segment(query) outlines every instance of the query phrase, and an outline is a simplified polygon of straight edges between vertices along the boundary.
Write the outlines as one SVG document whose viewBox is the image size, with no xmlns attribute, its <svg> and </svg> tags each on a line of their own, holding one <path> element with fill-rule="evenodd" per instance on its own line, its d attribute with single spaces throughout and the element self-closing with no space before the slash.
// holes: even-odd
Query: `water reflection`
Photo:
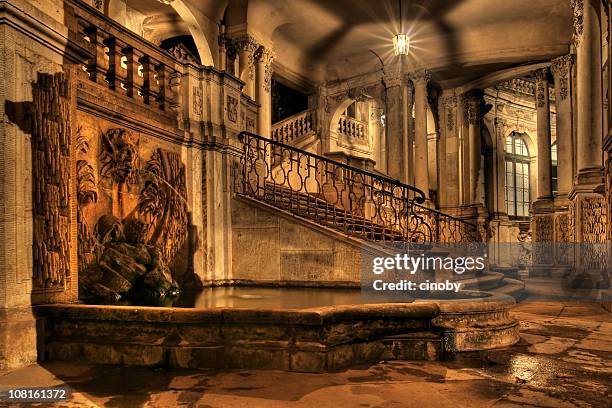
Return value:
<svg viewBox="0 0 612 408">
<path fill-rule="evenodd" d="M 358 288 L 326 288 L 284 287 L 240 286 L 218 287 L 207 288 L 196 291 L 184 291 L 177 297 L 140 296 L 127 301 L 121 301 L 116 304 L 123 305 L 169 307 L 194 308 L 220 308 L 291 309 L 299 309 L 340 305 L 384 303 L 408 303 L 417 300 L 446 301 L 461 300 L 477 300 L 492 296 L 488 293 L 475 291 L 446 292 L 439 291 L 411 293 L 398 297 L 389 295 L 387 291 L 374 297 L 372 292 Z"/>
<path fill-rule="evenodd" d="M 205 289 L 198 293 L 184 293 L 177 300 L 173 306 L 178 307 L 211 308 L 220 307 L 243 308 L 276 309 L 285 309 L 304 308 L 364 303 L 360 289 L 320 288 L 283 288 L 261 287 L 215 287 Z"/>
</svg>

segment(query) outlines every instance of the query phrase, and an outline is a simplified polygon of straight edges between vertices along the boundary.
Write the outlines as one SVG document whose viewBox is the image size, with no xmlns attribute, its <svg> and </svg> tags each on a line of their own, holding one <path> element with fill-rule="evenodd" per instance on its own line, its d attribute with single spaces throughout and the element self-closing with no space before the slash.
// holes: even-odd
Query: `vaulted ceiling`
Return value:
<svg viewBox="0 0 612 408">
<path fill-rule="evenodd" d="M 409 63 L 416 67 L 422 66 L 432 69 L 442 82 L 453 83 L 472 79 L 484 73 L 521 64 L 544 60 L 568 52 L 572 31 L 572 14 L 569 0 L 402 0 L 402 29 L 412 36 Z M 195 13 L 205 16 L 213 22 L 224 20 L 229 29 L 236 27 L 247 30 L 273 46 L 279 62 L 303 75 L 320 80 L 330 80 L 352 76 L 380 68 L 380 63 L 370 50 L 380 55 L 387 65 L 393 60 L 391 37 L 400 31 L 399 0 L 181 0 Z M 150 0 L 128 0 L 128 4 L 137 9 L 156 8 Z"/>
</svg>

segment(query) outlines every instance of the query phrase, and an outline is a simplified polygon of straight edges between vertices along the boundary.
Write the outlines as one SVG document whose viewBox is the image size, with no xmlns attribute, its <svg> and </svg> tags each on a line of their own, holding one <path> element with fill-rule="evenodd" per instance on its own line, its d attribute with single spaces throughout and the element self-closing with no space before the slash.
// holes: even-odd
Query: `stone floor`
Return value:
<svg viewBox="0 0 612 408">
<path fill-rule="evenodd" d="M 512 348 L 464 355 L 451 362 L 383 362 L 367 367 L 359 367 L 331 374 L 306 374 L 271 371 L 228 371 L 155 369 L 81 365 L 74 363 L 48 363 L 32 366 L 0 376 L 0 387 L 68 385 L 73 391 L 72 401 L 56 406 L 73 407 L 267 407 L 420 407 L 509 407 L 526 406 L 549 407 L 612 407 L 612 315 L 604 311 L 599 305 L 561 302 L 531 302 L 527 300 L 515 308 L 514 314 L 521 322 L 521 341 Z M 26 406 L 45 406 L 40 403 Z"/>
</svg>

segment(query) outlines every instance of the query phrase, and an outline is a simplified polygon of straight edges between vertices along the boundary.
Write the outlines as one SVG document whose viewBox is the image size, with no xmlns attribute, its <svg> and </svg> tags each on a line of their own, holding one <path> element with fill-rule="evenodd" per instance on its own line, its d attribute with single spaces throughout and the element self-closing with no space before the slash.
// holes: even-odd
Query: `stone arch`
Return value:
<svg viewBox="0 0 612 408">
<path fill-rule="evenodd" d="M 525 143 L 529 154 L 530 159 L 533 159 L 537 157 L 537 145 L 534 140 L 532 136 L 527 132 L 520 132 L 516 129 L 512 129 L 505 134 L 504 138 L 504 142 L 510 136 L 514 133 L 519 134 Z"/>
<path fill-rule="evenodd" d="M 170 3 L 170 5 L 186 24 L 190 33 L 193 38 L 199 53 L 201 64 L 205 66 L 215 66 L 210 44 L 204 33 L 204 32 L 196 17 L 188 5 L 187 6 L 183 0 L 175 0 Z"/>
<path fill-rule="evenodd" d="M 351 98 L 347 96 L 341 100 L 335 107 L 331 116 L 330 129 L 333 133 L 335 130 L 335 126 L 338 122 L 342 114 L 352 103 L 356 102 L 356 99 Z"/>
<path fill-rule="evenodd" d="M 193 12 L 184 0 L 173 0 L 169 5 L 184 23 L 190 35 L 192 36 L 198 51 L 202 65 L 209 66 L 215 66 L 210 44 L 201 25 Z M 116 21 L 125 26 L 126 22 L 126 2 L 123 0 L 107 0 L 104 9 L 104 14 Z"/>
</svg>

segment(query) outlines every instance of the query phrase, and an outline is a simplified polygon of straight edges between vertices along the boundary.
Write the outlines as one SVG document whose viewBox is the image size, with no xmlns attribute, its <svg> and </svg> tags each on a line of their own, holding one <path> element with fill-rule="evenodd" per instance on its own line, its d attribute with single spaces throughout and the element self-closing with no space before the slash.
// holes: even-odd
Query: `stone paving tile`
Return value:
<svg viewBox="0 0 612 408">
<path fill-rule="evenodd" d="M 59 407 L 249 407 L 314 407 L 318 408 L 371 407 L 612 407 L 612 360 L 610 346 L 612 342 L 612 317 L 595 305 L 554 302 L 524 302 L 514 310 L 514 315 L 521 320 L 521 341 L 511 348 L 463 354 L 451 361 L 436 362 L 408 361 L 381 362 L 367 367 L 357 367 L 334 373 L 312 374 L 249 370 L 174 370 L 159 368 L 97 366 L 60 362 L 45 363 L 0 375 L 0 386 L 35 386 L 68 384 L 74 391 L 73 400 Z M 23 407 L 46 406 L 42 404 L 23 405 Z"/>
</svg>

